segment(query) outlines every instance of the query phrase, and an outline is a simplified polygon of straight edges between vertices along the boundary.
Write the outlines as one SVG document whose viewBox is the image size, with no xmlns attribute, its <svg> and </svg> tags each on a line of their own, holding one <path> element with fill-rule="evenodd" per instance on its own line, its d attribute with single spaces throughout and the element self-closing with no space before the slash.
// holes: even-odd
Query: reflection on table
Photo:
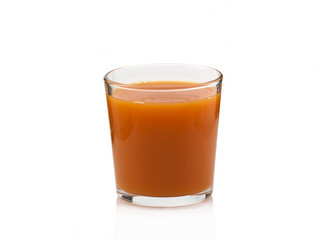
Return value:
<svg viewBox="0 0 329 240">
<path fill-rule="evenodd" d="M 138 206 L 124 201 L 118 198 L 117 201 L 115 215 L 115 240 L 128 239 L 167 239 L 215 239 L 215 230 L 214 215 L 213 200 L 211 196 L 210 198 L 203 202 L 198 204 L 183 207 L 165 208 L 154 208 Z"/>
</svg>

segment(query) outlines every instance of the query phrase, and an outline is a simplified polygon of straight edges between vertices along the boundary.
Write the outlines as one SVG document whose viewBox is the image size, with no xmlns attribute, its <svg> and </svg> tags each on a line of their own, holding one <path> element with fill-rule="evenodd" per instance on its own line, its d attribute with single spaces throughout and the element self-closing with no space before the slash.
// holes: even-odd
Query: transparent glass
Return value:
<svg viewBox="0 0 329 240">
<path fill-rule="evenodd" d="M 213 183 L 221 91 L 222 75 L 218 70 L 208 67 L 184 64 L 151 64 L 149 65 L 139 65 L 120 68 L 111 71 L 104 76 L 110 124 L 113 155 L 117 192 L 120 198 L 133 203 L 146 206 L 163 207 L 187 205 L 200 202 L 212 195 Z"/>
</svg>

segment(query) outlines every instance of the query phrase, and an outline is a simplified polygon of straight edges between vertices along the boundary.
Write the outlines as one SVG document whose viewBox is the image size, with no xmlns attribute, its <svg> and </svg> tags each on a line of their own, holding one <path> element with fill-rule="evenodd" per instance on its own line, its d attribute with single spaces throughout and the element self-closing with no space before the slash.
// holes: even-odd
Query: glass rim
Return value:
<svg viewBox="0 0 329 240">
<path fill-rule="evenodd" d="M 220 71 L 212 67 L 201 65 L 194 64 L 176 63 L 154 63 L 150 64 L 138 64 L 125 66 L 117 68 L 114 69 L 106 73 L 104 77 L 104 81 L 106 84 L 113 85 L 116 87 L 123 88 L 140 91 L 179 91 L 196 89 L 211 85 L 212 84 L 216 83 L 220 83 L 222 81 L 223 75 Z M 198 83 L 196 82 L 192 85 L 188 85 L 185 87 L 180 86 L 179 88 L 162 89 L 146 88 L 141 87 L 143 86 L 134 85 L 127 83 L 122 83 L 115 81 L 111 80 L 109 76 L 112 73 L 116 71 L 134 67 L 135 67 L 158 66 L 160 65 L 164 65 L 171 66 L 169 65 L 178 66 L 196 67 L 210 70 L 214 72 L 218 75 L 215 79 L 208 80 L 204 82 Z"/>
</svg>

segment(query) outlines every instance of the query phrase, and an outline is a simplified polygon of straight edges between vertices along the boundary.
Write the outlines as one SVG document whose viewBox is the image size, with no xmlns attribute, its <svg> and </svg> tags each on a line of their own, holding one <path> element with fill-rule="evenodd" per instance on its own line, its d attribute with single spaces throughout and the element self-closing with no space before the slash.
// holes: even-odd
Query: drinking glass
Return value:
<svg viewBox="0 0 329 240">
<path fill-rule="evenodd" d="M 185 64 L 150 64 L 124 67 L 110 71 L 104 76 L 110 125 L 115 176 L 118 196 L 124 200 L 140 205 L 159 207 L 181 206 L 200 202 L 211 196 L 213 189 L 214 172 L 221 91 L 222 75 L 217 69 L 202 66 Z"/>
</svg>

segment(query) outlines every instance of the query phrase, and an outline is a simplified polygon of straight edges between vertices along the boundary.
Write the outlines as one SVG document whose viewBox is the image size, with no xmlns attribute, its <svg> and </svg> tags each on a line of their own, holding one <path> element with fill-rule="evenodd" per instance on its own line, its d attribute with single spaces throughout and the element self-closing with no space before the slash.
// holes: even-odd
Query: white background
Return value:
<svg viewBox="0 0 329 240">
<path fill-rule="evenodd" d="M 285 0 L 160 0 L 0 0 L 1 17 L 0 56 L 0 240 L 59 239 L 207 239 L 329 239 L 329 234 L 329 73 L 329 18 L 327 1 Z M 220 69 L 224 75 L 216 166 L 215 187 L 212 199 L 194 206 L 171 209 L 153 209 L 133 206 L 116 199 L 113 166 L 103 76 L 108 70 L 134 63 L 179 62 L 207 65 Z"/>
</svg>

